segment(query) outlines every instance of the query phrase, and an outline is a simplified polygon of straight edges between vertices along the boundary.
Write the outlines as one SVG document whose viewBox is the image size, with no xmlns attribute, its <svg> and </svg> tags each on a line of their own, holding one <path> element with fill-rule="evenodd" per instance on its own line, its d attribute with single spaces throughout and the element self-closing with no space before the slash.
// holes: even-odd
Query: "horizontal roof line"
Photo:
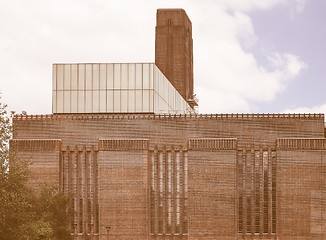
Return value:
<svg viewBox="0 0 326 240">
<path fill-rule="evenodd" d="M 187 119 L 265 119 L 286 119 L 290 118 L 295 119 L 324 119 L 324 114 L 320 113 L 318 114 L 314 113 L 302 114 L 264 114 L 164 114 L 142 113 L 77 113 L 73 114 L 58 114 L 36 115 L 16 115 L 12 118 L 15 120 L 38 120 L 63 119 L 72 120 L 87 119 L 91 120 L 98 119 L 178 119 L 182 118 Z"/>
</svg>

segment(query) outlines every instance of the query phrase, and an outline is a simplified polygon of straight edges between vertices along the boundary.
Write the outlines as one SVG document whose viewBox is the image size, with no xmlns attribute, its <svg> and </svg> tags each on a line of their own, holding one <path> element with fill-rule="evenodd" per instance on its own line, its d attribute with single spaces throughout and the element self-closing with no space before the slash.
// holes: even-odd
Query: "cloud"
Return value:
<svg viewBox="0 0 326 240">
<path fill-rule="evenodd" d="M 296 12 L 301 13 L 304 9 L 306 2 L 306 0 L 296 0 L 296 4 L 295 8 Z"/>
<path fill-rule="evenodd" d="M 222 6 L 227 8 L 227 9 L 239 11 L 246 11 L 244 12 L 255 10 L 262 10 L 269 9 L 277 5 L 283 1 L 281 0 L 231 0 L 233 1 L 227 0 L 222 0 L 217 2 Z"/>
<path fill-rule="evenodd" d="M 290 79 L 295 77 L 299 75 L 301 71 L 307 69 L 308 65 L 301 60 L 300 61 L 300 57 L 292 54 L 286 53 L 281 54 L 276 52 L 269 55 L 268 58 L 273 67 L 279 71 L 279 75 L 285 79 Z"/>
<path fill-rule="evenodd" d="M 310 107 L 301 107 L 289 109 L 284 110 L 283 112 L 286 113 L 322 113 L 326 114 L 326 103 L 321 105 Z"/>
<path fill-rule="evenodd" d="M 209 28 L 205 28 L 205 22 L 202 22 L 198 25 L 194 23 L 194 32 L 198 48 L 201 49 L 207 48 L 207 51 L 200 51 L 196 52 L 197 59 L 196 70 L 196 85 L 200 89 L 205 89 L 205 91 L 198 91 L 198 95 L 200 102 L 199 108 L 200 112 L 219 112 L 227 109 L 231 112 L 242 112 L 253 111 L 250 103 L 254 102 L 271 101 L 281 92 L 285 90 L 287 86 L 307 68 L 307 64 L 296 55 L 288 53 L 271 52 L 265 49 L 260 49 L 259 38 L 255 33 L 252 21 L 249 15 L 243 12 L 235 11 L 232 12 L 223 10 L 223 6 L 216 5 L 214 9 L 215 14 L 208 10 L 205 15 L 205 20 L 210 23 Z M 266 64 L 260 63 L 255 56 L 254 51 L 261 51 L 265 56 Z M 248 1 L 244 1 L 247 5 L 248 9 L 256 5 L 261 8 L 266 7 L 268 5 L 260 6 L 253 0 L 250 5 Z M 246 7 L 240 4 L 236 6 L 234 1 L 232 6 L 237 9 Z M 209 95 L 210 89 L 214 89 L 216 94 Z M 223 96 L 224 102 L 218 97 Z M 213 101 L 213 95 L 216 100 L 218 101 Z M 202 62 L 199 66 L 198 61 Z M 273 6 L 271 2 L 269 6 Z"/>
</svg>

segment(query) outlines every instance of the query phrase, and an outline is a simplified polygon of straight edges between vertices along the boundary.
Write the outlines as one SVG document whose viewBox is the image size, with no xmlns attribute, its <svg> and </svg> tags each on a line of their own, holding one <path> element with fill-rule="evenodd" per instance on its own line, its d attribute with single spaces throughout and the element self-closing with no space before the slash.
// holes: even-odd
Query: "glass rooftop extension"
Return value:
<svg viewBox="0 0 326 240">
<path fill-rule="evenodd" d="M 188 104 L 154 63 L 79 63 L 75 64 L 53 64 L 53 90 L 52 113 L 147 113 L 164 114 L 185 114 L 191 111 L 191 107 Z"/>
</svg>

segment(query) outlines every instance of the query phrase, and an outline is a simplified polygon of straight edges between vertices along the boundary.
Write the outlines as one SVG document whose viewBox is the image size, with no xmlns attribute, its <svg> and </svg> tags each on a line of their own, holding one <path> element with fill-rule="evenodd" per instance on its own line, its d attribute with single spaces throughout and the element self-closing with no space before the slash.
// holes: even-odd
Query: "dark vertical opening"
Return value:
<svg viewBox="0 0 326 240">
<path fill-rule="evenodd" d="M 269 221 L 268 214 L 268 172 L 266 171 L 264 171 L 264 210 L 263 214 L 264 222 L 264 233 L 268 233 L 268 219 Z"/>
<path fill-rule="evenodd" d="M 79 233 L 83 233 L 83 199 L 79 199 Z"/>
<path fill-rule="evenodd" d="M 276 156 L 272 156 L 272 233 L 276 234 Z"/>
<path fill-rule="evenodd" d="M 250 233 L 251 233 L 251 208 L 252 207 L 251 202 L 251 197 L 249 196 L 247 196 L 247 232 Z"/>
<path fill-rule="evenodd" d="M 243 224 L 242 217 L 243 217 L 242 213 L 243 209 L 242 199 L 243 197 L 241 193 L 239 196 L 239 227 L 238 232 L 241 233 L 242 233 Z"/>
<path fill-rule="evenodd" d="M 261 148 L 259 151 L 255 150 L 255 161 L 248 164 L 248 158 L 253 153 L 246 150 L 242 150 L 238 152 L 237 160 L 238 174 L 238 233 L 243 235 L 260 234 L 276 234 L 276 155 L 275 151 L 264 152 Z M 271 165 L 267 164 L 267 159 L 271 159 Z M 254 164 L 254 166 L 250 165 L 250 164 Z"/>
</svg>

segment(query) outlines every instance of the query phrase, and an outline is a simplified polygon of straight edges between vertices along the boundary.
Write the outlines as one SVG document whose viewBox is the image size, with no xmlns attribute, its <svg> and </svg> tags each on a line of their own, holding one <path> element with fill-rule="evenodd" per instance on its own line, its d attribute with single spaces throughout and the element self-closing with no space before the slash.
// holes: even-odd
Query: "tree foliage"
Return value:
<svg viewBox="0 0 326 240">
<path fill-rule="evenodd" d="M 43 239 L 48 240 L 67 240 L 72 239 L 68 226 L 72 213 L 68 212 L 69 197 L 62 194 L 55 186 L 49 186 L 45 187 L 38 193 L 28 186 L 27 182 L 29 177 L 28 164 L 15 157 L 14 153 L 10 152 L 9 147 L 9 141 L 13 130 L 8 112 L 6 111 L 7 106 L 0 101 L 0 185 L 0 239 L 13 240 L 39 240 Z"/>
</svg>

